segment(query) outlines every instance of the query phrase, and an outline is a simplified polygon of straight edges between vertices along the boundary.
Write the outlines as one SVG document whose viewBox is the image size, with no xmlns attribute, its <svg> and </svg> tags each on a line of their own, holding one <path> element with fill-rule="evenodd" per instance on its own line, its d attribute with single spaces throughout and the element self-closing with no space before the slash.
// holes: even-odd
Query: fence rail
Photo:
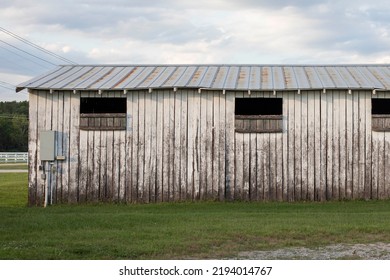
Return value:
<svg viewBox="0 0 390 280">
<path fill-rule="evenodd" d="M 0 152 L 0 163 L 27 163 L 28 161 L 28 153 L 26 152 L 13 152 L 15 153 L 7 152 Z"/>
</svg>

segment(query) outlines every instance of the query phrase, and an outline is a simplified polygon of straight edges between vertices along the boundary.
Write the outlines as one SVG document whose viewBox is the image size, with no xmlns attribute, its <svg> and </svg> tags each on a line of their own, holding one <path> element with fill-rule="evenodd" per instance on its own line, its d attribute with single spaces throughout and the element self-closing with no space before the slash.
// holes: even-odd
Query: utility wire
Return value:
<svg viewBox="0 0 390 280">
<path fill-rule="evenodd" d="M 54 66 L 57 66 L 57 64 L 55 64 L 45 59 L 39 57 L 35 55 L 21 49 L 0 39 L 0 43 L 1 42 L 7 45 L 20 51 L 29 55 L 45 62 Z"/>
<path fill-rule="evenodd" d="M 5 82 L 0 80 L 0 83 L 3 84 L 13 87 L 17 87 L 16 86 L 7 82 Z"/>
<path fill-rule="evenodd" d="M 15 88 L 13 88 L 0 84 L 0 87 L 11 90 L 15 90 Z"/>
<path fill-rule="evenodd" d="M 55 53 L 45 49 L 42 47 L 29 41 L 28 40 L 21 37 L 2 27 L 0 27 L 0 31 L 1 31 L 18 40 L 45 53 L 54 57 L 67 63 L 73 64 L 77 64 L 77 63 L 70 60 Z"/>
</svg>

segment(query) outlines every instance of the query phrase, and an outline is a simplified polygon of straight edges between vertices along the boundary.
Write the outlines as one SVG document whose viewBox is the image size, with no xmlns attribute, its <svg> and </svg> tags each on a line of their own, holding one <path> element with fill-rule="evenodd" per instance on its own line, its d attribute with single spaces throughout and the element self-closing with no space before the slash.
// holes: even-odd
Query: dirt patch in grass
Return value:
<svg viewBox="0 0 390 280">
<path fill-rule="evenodd" d="M 266 260 L 344 260 L 351 260 L 355 259 L 360 260 L 390 260 L 390 243 L 372 243 L 370 244 L 338 244 L 315 248 L 296 247 L 290 248 L 284 248 L 275 250 L 259 251 L 252 251 L 242 252 L 234 259 L 247 260 L 259 259 Z"/>
</svg>

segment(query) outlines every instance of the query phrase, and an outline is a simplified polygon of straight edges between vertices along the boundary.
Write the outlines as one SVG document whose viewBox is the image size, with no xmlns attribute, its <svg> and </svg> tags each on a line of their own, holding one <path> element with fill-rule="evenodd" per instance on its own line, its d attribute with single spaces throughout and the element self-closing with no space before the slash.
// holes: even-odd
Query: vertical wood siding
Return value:
<svg viewBox="0 0 390 280">
<path fill-rule="evenodd" d="M 235 98 L 275 97 L 272 92 L 233 92 L 202 91 L 184 89 L 175 91 L 171 90 L 135 91 L 127 93 L 127 121 L 126 130 L 115 131 L 79 130 L 79 113 L 80 95 L 67 91 L 30 91 L 29 158 L 29 205 L 43 205 L 47 183 L 52 186 L 54 203 L 72 203 L 105 201 L 109 202 L 146 203 L 169 201 L 200 200 L 295 201 L 303 200 L 382 199 L 390 198 L 390 132 L 374 132 L 371 128 L 371 98 L 387 98 L 387 93 L 382 92 L 372 96 L 372 91 L 354 91 L 349 95 L 346 90 L 308 91 L 295 92 L 279 91 L 276 97 L 283 98 L 283 133 L 235 133 L 234 128 L 234 106 Z M 42 130 L 56 130 L 56 154 L 65 156 L 66 160 L 54 162 L 54 174 L 49 181 L 41 178 L 39 151 L 40 147 L 39 136 Z M 100 95 L 93 91 L 80 93 L 82 97 L 124 97 L 122 92 L 106 92 Z"/>
</svg>

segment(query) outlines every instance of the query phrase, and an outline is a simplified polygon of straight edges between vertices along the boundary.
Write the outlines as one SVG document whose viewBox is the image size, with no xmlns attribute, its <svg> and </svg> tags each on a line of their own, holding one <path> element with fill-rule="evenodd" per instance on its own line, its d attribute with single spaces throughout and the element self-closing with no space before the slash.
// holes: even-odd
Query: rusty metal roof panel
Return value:
<svg viewBox="0 0 390 280">
<path fill-rule="evenodd" d="M 250 73 L 248 85 L 248 89 L 251 90 L 255 90 L 260 88 L 261 86 L 260 82 L 261 80 L 261 68 L 257 66 L 251 66 L 250 69 Z"/>
<path fill-rule="evenodd" d="M 287 83 L 286 83 L 284 78 L 283 71 L 283 67 L 275 66 L 277 67 L 272 67 L 272 82 L 273 84 L 272 89 L 277 90 L 289 89 L 292 87 Z"/>
<path fill-rule="evenodd" d="M 318 89 L 322 89 L 324 87 L 323 84 L 315 67 L 311 66 L 307 66 L 305 67 L 304 67 L 306 75 L 307 75 L 309 86 L 310 84 L 310 88 Z"/>
<path fill-rule="evenodd" d="M 202 80 L 206 73 L 206 71 L 208 67 L 206 66 L 201 66 L 199 67 L 198 67 L 189 80 L 187 84 L 188 87 L 201 87 L 199 86 Z"/>
<path fill-rule="evenodd" d="M 27 88 L 39 89 L 86 90 L 115 90 L 156 88 L 203 88 L 219 90 L 261 90 L 332 89 L 385 89 L 390 90 L 390 65 L 382 65 L 68 65 L 57 67 L 52 71 L 21 84 L 17 87 L 17 91 Z"/>
<path fill-rule="evenodd" d="M 208 67 L 203 77 L 199 86 L 203 88 L 211 88 L 216 76 L 218 69 L 219 68 L 215 66 L 212 66 Z"/>
<path fill-rule="evenodd" d="M 248 66 L 243 66 L 239 68 L 239 69 L 236 86 L 237 89 L 242 90 L 247 90 L 249 89 L 249 85 L 251 68 Z"/>
<path fill-rule="evenodd" d="M 377 67 L 369 66 L 371 67 L 367 67 L 370 72 L 382 85 L 382 86 L 386 88 L 390 88 L 390 69 L 387 67 Z"/>
<path fill-rule="evenodd" d="M 100 66 L 102 67 L 95 67 L 90 71 L 78 80 L 79 84 L 76 84 L 76 81 L 69 85 L 67 86 L 73 86 L 74 89 L 78 89 L 80 90 L 87 89 L 91 84 L 95 82 L 101 77 L 107 74 L 112 68 L 113 67 L 106 67 Z"/>
<path fill-rule="evenodd" d="M 219 67 L 219 68 L 215 78 L 214 82 L 212 85 L 213 88 L 224 88 L 224 86 L 227 76 L 229 69 L 227 66 L 223 66 Z"/>
<path fill-rule="evenodd" d="M 178 81 L 182 76 L 187 69 L 187 67 L 175 67 L 174 65 L 175 70 L 174 71 L 168 79 L 164 82 L 164 86 L 167 87 L 173 87 L 177 86 L 178 82 Z"/>
<path fill-rule="evenodd" d="M 169 66 L 164 69 L 164 70 L 154 81 L 151 85 L 150 83 L 150 87 L 153 88 L 165 87 L 165 83 L 172 75 L 176 69 L 177 68 L 173 66 Z"/>
<path fill-rule="evenodd" d="M 273 87 L 272 68 L 269 66 L 263 66 L 265 67 L 261 67 L 261 73 L 260 84 L 260 88 L 266 90 L 272 90 L 273 88 Z"/>
<path fill-rule="evenodd" d="M 175 85 L 172 87 L 187 87 L 187 85 L 196 71 L 198 67 L 196 66 L 187 66 L 184 72 L 177 81 Z"/>
<path fill-rule="evenodd" d="M 298 82 L 297 80 L 297 76 L 295 75 L 294 68 L 290 66 L 285 66 L 287 67 L 281 67 L 282 72 L 278 74 L 278 81 L 277 81 L 279 89 L 280 88 L 291 89 L 295 89 L 299 88 Z"/>
<path fill-rule="evenodd" d="M 229 67 L 229 68 L 225 82 L 223 86 L 223 89 L 237 89 L 237 86 L 236 86 L 238 78 L 239 71 L 239 67 L 237 66 L 231 66 L 233 67 Z"/>
<path fill-rule="evenodd" d="M 109 67 L 110 71 L 106 72 L 99 77 L 95 77 L 98 79 L 87 87 L 89 88 L 87 89 L 99 89 L 105 84 L 111 81 L 116 75 L 122 71 L 123 71 L 124 67 L 120 66 L 116 67 Z"/>
<path fill-rule="evenodd" d="M 132 80 L 136 71 L 136 67 L 130 66 L 128 67 L 123 67 L 123 69 L 119 72 L 106 83 L 101 86 L 100 89 L 104 90 L 105 89 L 123 89 L 124 86 L 129 83 L 130 80 Z"/>
</svg>

